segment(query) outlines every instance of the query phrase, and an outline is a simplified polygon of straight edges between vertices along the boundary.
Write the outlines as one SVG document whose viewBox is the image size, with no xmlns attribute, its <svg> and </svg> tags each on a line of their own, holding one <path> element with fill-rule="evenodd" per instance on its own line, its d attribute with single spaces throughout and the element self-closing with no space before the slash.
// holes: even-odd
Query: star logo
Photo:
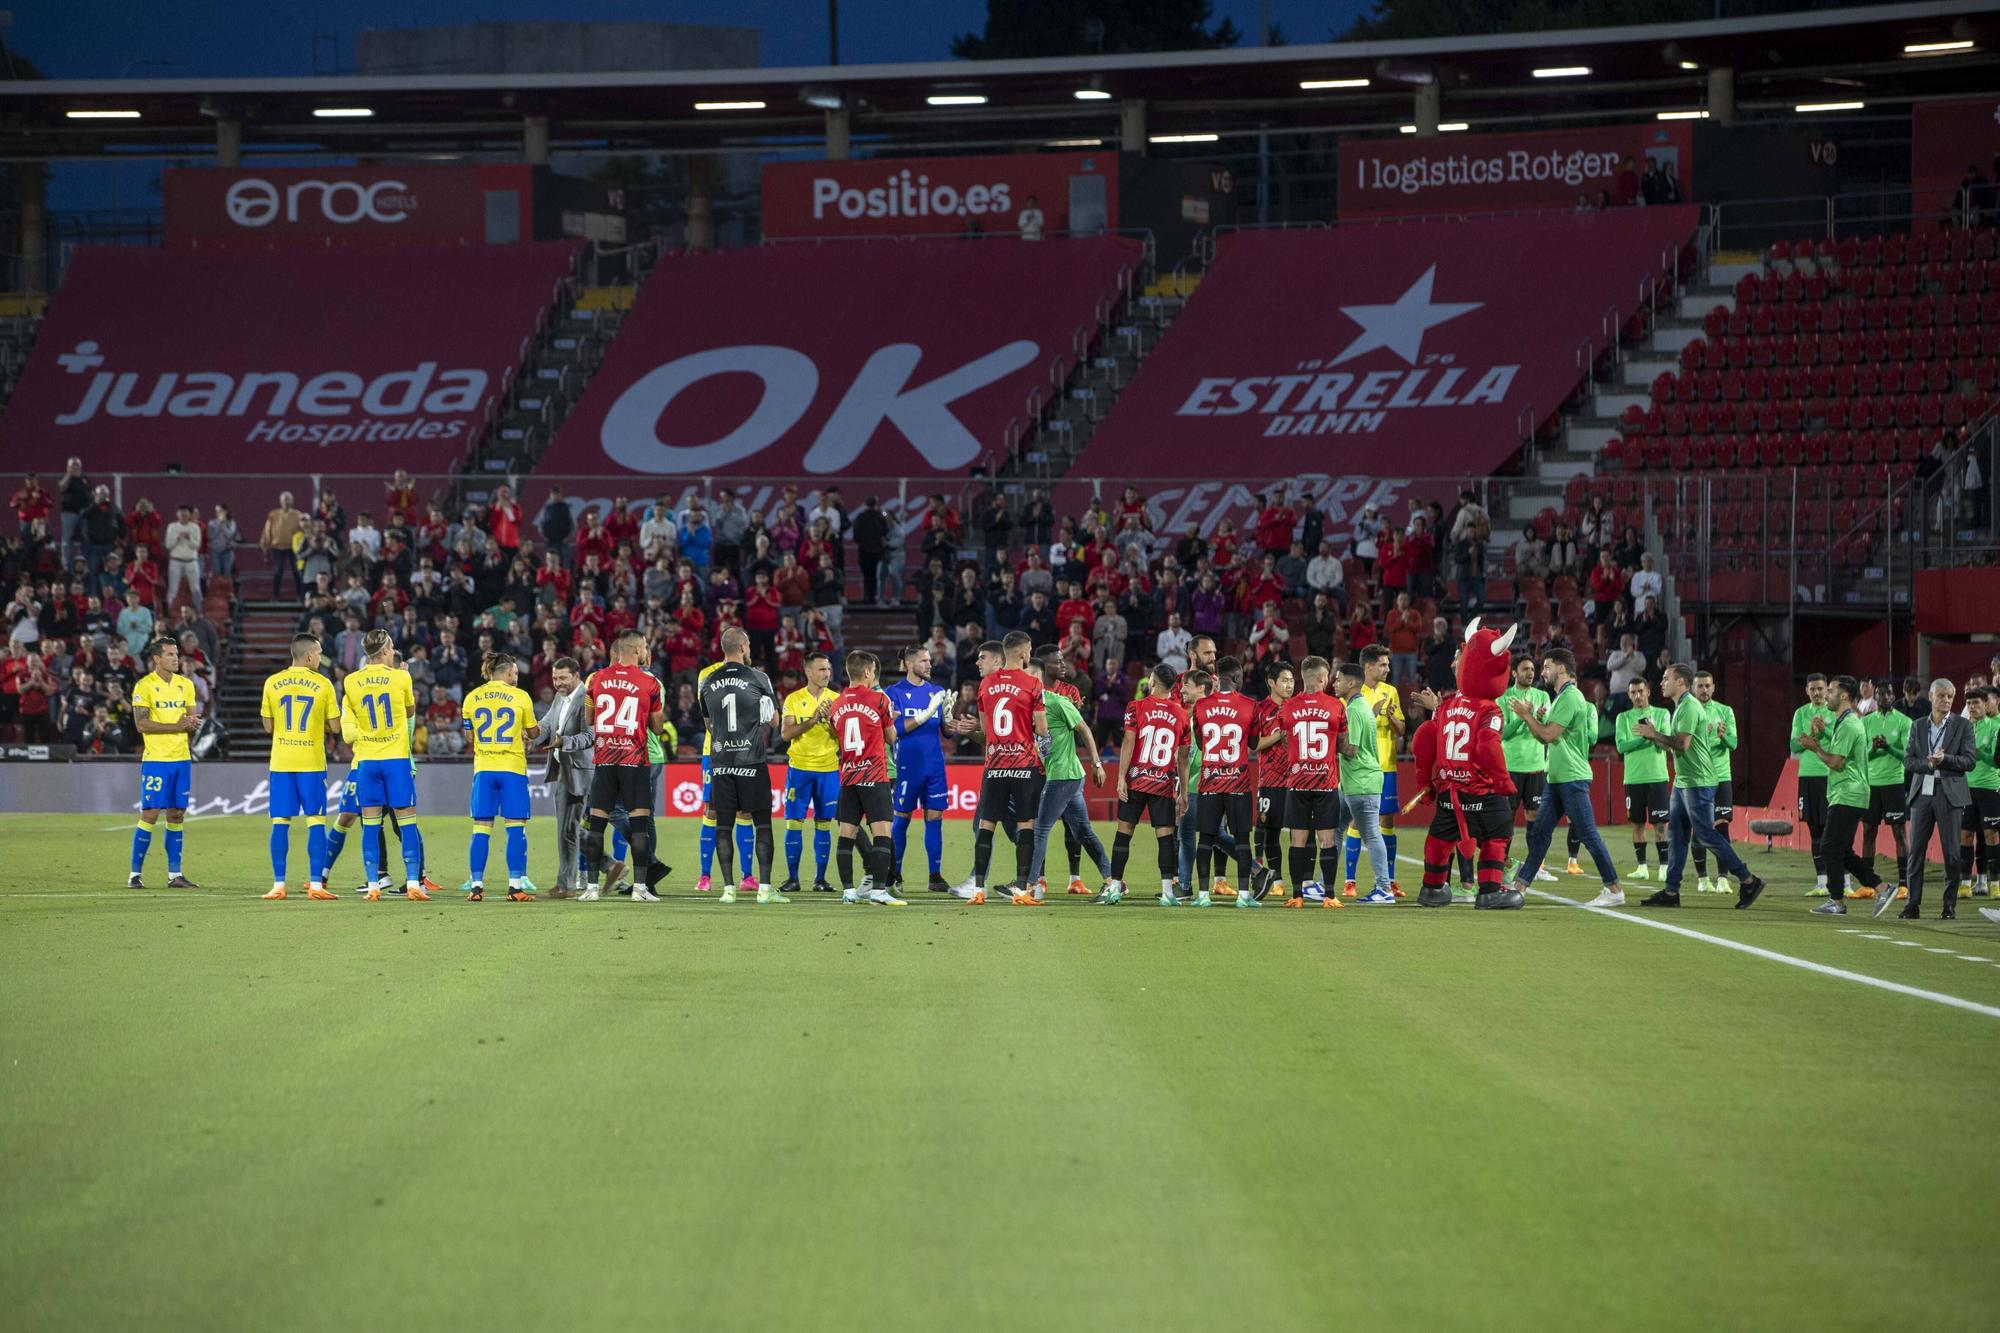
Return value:
<svg viewBox="0 0 2000 1333">
<path fill-rule="evenodd" d="M 1413 366 L 1420 354 L 1426 330 L 1480 308 L 1484 303 L 1433 303 L 1431 297 L 1437 265 L 1433 265 L 1392 304 L 1345 306 L 1340 310 L 1364 330 L 1330 364 L 1337 365 L 1378 348 L 1387 348 Z"/>
</svg>

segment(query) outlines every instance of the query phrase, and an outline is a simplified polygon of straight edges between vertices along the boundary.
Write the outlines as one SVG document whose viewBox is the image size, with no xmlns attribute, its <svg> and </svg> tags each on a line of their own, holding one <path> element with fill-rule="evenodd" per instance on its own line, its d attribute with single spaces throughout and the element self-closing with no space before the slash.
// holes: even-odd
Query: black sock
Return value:
<svg viewBox="0 0 2000 1333">
<path fill-rule="evenodd" d="M 1067 855 L 1070 879 L 1080 878 L 1082 862 L 1083 848 L 1074 831 L 1066 822 L 1063 826 L 1065 849 Z"/>
<path fill-rule="evenodd" d="M 655 827 L 651 816 L 633 816 L 628 818 L 628 840 L 630 845 L 631 867 L 635 878 L 642 879 L 651 870 L 655 840 Z"/>
<path fill-rule="evenodd" d="M 1642 869 L 1646 866 L 1646 843 L 1642 840 L 1634 840 L 1633 850 L 1636 866 Z"/>
<path fill-rule="evenodd" d="M 1473 858 L 1468 854 L 1459 851 L 1455 857 L 1458 876 L 1460 884 L 1465 887 L 1477 887 L 1477 878 Z"/>
<path fill-rule="evenodd" d="M 1573 861 L 1577 860 L 1582 848 L 1580 839 L 1573 826 L 1569 826 L 1566 833 L 1567 851 L 1568 860 Z"/>
<path fill-rule="evenodd" d="M 973 876 L 975 885 L 983 886 L 986 882 L 992 854 L 995 834 L 995 829 L 981 826 L 976 834 Z"/>
<path fill-rule="evenodd" d="M 1808 823 L 1810 839 L 1811 858 L 1816 878 L 1828 878 L 1828 871 L 1823 852 L 1823 830 L 1819 827 Z"/>
<path fill-rule="evenodd" d="M 1908 858 L 1907 841 L 1903 825 L 1899 823 L 1891 826 L 1896 860 L 1896 866 L 1893 878 L 1899 885 L 1904 881 L 1906 864 Z"/>
<path fill-rule="evenodd" d="M 1155 830 L 1157 844 L 1158 864 L 1163 884 L 1177 878 L 1178 866 L 1178 840 L 1172 828 L 1164 830 Z"/>
<path fill-rule="evenodd" d="M 1656 842 L 1657 864 L 1663 869 L 1669 864 L 1669 842 L 1663 839 Z"/>
<path fill-rule="evenodd" d="M 1111 879 L 1123 881 L 1128 858 L 1132 835 L 1130 831 L 1120 830 L 1115 832 L 1112 853 Z"/>
<path fill-rule="evenodd" d="M 771 879 L 774 850 L 774 840 L 771 827 L 768 820 L 755 826 L 754 845 L 759 864 L 759 883 L 768 884 Z"/>
<path fill-rule="evenodd" d="M 1214 860 L 1216 848 L 1214 839 L 1208 835 L 1198 835 L 1194 863 L 1196 888 L 1205 888 L 1212 882 L 1211 871 Z"/>
<path fill-rule="evenodd" d="M 866 848 L 864 864 L 875 878 L 877 889 L 887 889 L 890 883 L 893 856 L 891 845 L 887 839 L 877 838 Z"/>
<path fill-rule="evenodd" d="M 1707 874 L 1707 860 L 1706 845 L 1697 839 L 1692 842 L 1691 855 L 1697 877 L 1705 878 Z"/>
<path fill-rule="evenodd" d="M 592 885 L 600 883 L 605 841 L 604 832 L 609 819 L 596 816 L 588 816 L 583 844 L 586 883 Z"/>
<path fill-rule="evenodd" d="M 1879 824 L 1864 823 L 1861 827 L 1863 853 L 1862 857 L 1870 873 L 1874 873 L 1877 857 L 1875 849 L 1878 838 Z"/>
<path fill-rule="evenodd" d="M 1280 842 L 1280 830 L 1275 820 L 1266 820 L 1258 831 L 1260 855 L 1264 865 L 1275 874 L 1281 869 Z"/>
<path fill-rule="evenodd" d="M 1322 879 L 1330 891 L 1343 882 L 1341 877 L 1344 873 L 1342 842 L 1337 837 L 1332 843 L 1320 847 L 1318 851 L 1318 860 Z"/>
<path fill-rule="evenodd" d="M 1032 828 L 1024 827 L 1017 830 L 1014 842 L 1016 869 L 1016 882 L 1025 889 L 1030 886 L 1028 873 L 1033 859 L 1034 838 Z"/>
<path fill-rule="evenodd" d="M 836 860 L 840 885 L 844 891 L 853 889 L 853 863 L 856 838 L 842 834 L 837 840 Z"/>
<path fill-rule="evenodd" d="M 1306 846 L 1290 848 L 1290 862 L 1293 884 L 1293 892 L 1296 896 L 1307 882 L 1311 882 L 1313 865 L 1315 858 L 1315 849 L 1310 844 Z"/>
<path fill-rule="evenodd" d="M 1236 886 L 1238 894 L 1250 894 L 1252 890 L 1253 865 L 1252 840 L 1247 834 L 1236 842 L 1235 857 L 1239 878 Z"/>
</svg>

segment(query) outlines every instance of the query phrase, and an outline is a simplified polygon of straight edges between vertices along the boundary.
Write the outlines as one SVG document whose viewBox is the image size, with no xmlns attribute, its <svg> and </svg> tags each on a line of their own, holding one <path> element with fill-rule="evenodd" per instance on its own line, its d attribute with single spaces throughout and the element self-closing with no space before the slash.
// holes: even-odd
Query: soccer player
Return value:
<svg viewBox="0 0 2000 1333">
<path fill-rule="evenodd" d="M 1087 895 L 1089 891 L 1081 879 L 1082 858 L 1087 844 L 1102 847 L 1091 827 L 1079 788 L 1076 807 L 1084 812 L 1081 819 L 1065 816 L 1061 819 L 1069 874 L 1067 892 L 1073 895 Z M 1036 655 L 1043 668 L 1040 673 L 1045 685 L 1045 693 L 1052 693 L 1066 700 L 1080 717 L 1083 707 L 1082 695 L 1073 682 L 1074 662 L 1057 647 L 1049 646 L 1037 650 Z M 1036 894 L 1038 900 L 1046 891 L 1046 884 L 1037 871 Z M 1103 861 L 1102 857 L 1093 853 L 1094 861 Z M 1044 790 L 1048 779 L 1046 770 L 1043 778 Z M 1038 794 L 1038 817 L 1040 809 L 1040 798 Z M 1084 734 L 1091 734 L 1086 726 Z"/>
<path fill-rule="evenodd" d="M 705 731 L 700 762 L 703 782 L 702 797 L 704 812 L 700 822 L 699 844 L 700 875 L 696 887 L 699 892 L 709 892 L 718 835 L 712 812 L 711 794 L 712 734 Z M 733 831 L 738 861 L 747 872 L 754 861 L 754 827 L 750 813 L 746 811 L 740 814 Z M 725 663 L 716 662 L 702 668 L 697 677 L 697 699 L 702 684 Z"/>
<path fill-rule="evenodd" d="M 745 863 L 741 882 L 735 881 L 733 859 L 727 846 L 721 849 L 724 886 L 719 901 L 734 904 L 738 889 L 754 893 L 757 904 L 788 902 L 770 881 L 774 847 L 771 829 L 771 789 L 767 755 L 768 726 L 778 715 L 778 700 L 766 673 L 749 665 L 750 640 L 747 631 L 733 625 L 721 633 L 722 663 L 700 683 L 699 696 L 711 739 L 711 812 L 717 827 L 734 824 L 739 815 L 748 815 L 754 828 L 755 866 Z"/>
<path fill-rule="evenodd" d="M 1329 662 L 1314 655 L 1300 663 L 1301 689 L 1286 702 L 1279 716 L 1289 740 L 1292 759 L 1287 785 L 1291 872 L 1296 885 L 1286 907 L 1320 906 L 1335 908 L 1345 907 L 1338 894 L 1325 888 L 1338 866 L 1337 834 L 1341 824 L 1340 753 L 1347 736 L 1348 712 L 1340 701 L 1324 692 L 1329 675 Z M 1382 715 L 1374 710 L 1394 706 L 1394 686 L 1378 689 L 1370 700 L 1366 683 L 1361 690 L 1377 723 Z M 1363 652 L 1364 679 L 1372 678 L 1376 668 Z M 1376 741 L 1379 732 L 1352 738 L 1355 745 Z M 1320 876 L 1315 878 L 1313 840 L 1317 841 Z"/>
<path fill-rule="evenodd" d="M 1695 677 L 1695 692 L 1711 726 L 1705 738 L 1717 780 L 1714 812 L 1717 830 L 1727 837 L 1733 816 L 1732 756 L 1740 741 L 1733 706 L 1715 699 L 1715 681 L 1711 671 L 1699 670 Z M 1697 841 L 1692 848 L 1697 875 L 1697 892 L 1730 892 L 1726 879 L 1718 875 L 1712 882 L 1707 876 L 1707 852 L 1705 844 Z M 1901 776 L 1901 750 L 1897 750 L 1896 772 Z M 1900 850 L 1902 834 L 1898 824 L 1896 836 Z"/>
<path fill-rule="evenodd" d="M 1624 907 L 1625 899 L 1612 857 L 1596 825 L 1591 800 L 1592 770 L 1589 756 L 1598 729 L 1597 712 L 1575 681 L 1575 656 L 1567 649 L 1550 649 L 1545 655 L 1541 675 L 1550 692 L 1538 709 L 1525 696 L 1517 695 L 1508 705 L 1523 727 L 1547 748 L 1546 792 L 1528 832 L 1526 855 L 1516 871 L 1515 887 L 1525 898 L 1551 844 L 1557 819 L 1567 818 L 1572 837 L 1589 850 L 1603 883 L 1599 895 L 1586 905 L 1596 907 Z"/>
<path fill-rule="evenodd" d="M 131 699 L 135 724 L 142 737 L 141 812 L 133 837 L 128 888 L 143 888 L 142 867 L 162 812 L 166 815 L 165 850 L 170 888 L 199 888 L 182 873 L 183 821 L 193 796 L 190 739 L 201 724 L 193 680 L 179 673 L 179 649 L 173 638 L 164 636 L 147 645 L 147 663 L 151 670 L 134 685 Z"/>
<path fill-rule="evenodd" d="M 414 900 L 430 899 L 422 881 L 422 837 L 417 820 L 409 722 L 415 711 L 415 695 L 408 672 L 391 664 L 395 649 L 387 630 L 369 630 L 363 640 L 364 664 L 345 678 L 341 732 L 351 741 L 354 758 L 352 772 L 363 828 L 362 848 L 367 886 L 362 895 L 369 901 L 380 901 L 383 846 L 377 839 L 386 809 L 395 813 L 406 874 L 405 895 Z"/>
<path fill-rule="evenodd" d="M 593 775 L 584 836 L 585 886 L 577 901 L 600 901 L 610 811 L 621 805 L 627 813 L 632 864 L 651 864 L 655 842 L 646 732 L 661 730 L 665 720 L 664 693 L 658 679 L 642 665 L 648 648 L 643 633 L 630 628 L 614 638 L 610 646 L 610 665 L 592 673 L 585 683 L 585 712 L 595 738 Z M 633 884 L 633 902 L 657 902 L 661 899 L 642 883 Z"/>
<path fill-rule="evenodd" d="M 1288 662 L 1276 662 L 1266 669 L 1267 697 L 1259 703 L 1256 718 L 1256 747 L 1258 759 L 1258 824 L 1260 864 L 1252 888 L 1254 897 L 1261 902 L 1274 887 L 1284 890 L 1282 851 L 1287 814 L 1287 788 L 1291 759 L 1289 744 L 1280 716 L 1283 705 L 1296 690 L 1296 672 Z"/>
<path fill-rule="evenodd" d="M 931 680 L 932 660 L 929 650 L 920 644 L 904 653 L 905 675 L 884 691 L 896 711 L 895 778 L 892 793 L 893 816 L 891 889 L 900 887 L 909 825 L 920 805 L 923 809 L 925 849 L 929 865 L 928 890 L 947 893 L 951 887 L 942 875 L 943 815 L 950 798 L 942 747 L 942 717 L 952 693 Z"/>
<path fill-rule="evenodd" d="M 787 878 L 778 888 L 786 894 L 800 890 L 799 869 L 803 851 L 803 824 L 810 810 L 814 823 L 815 892 L 833 891 L 825 876 L 831 847 L 831 830 L 840 798 L 842 764 L 827 716 L 837 694 L 830 687 L 832 664 L 826 653 L 814 651 L 804 659 L 806 684 L 784 699 L 780 734 L 789 744 L 785 796 Z"/>
<path fill-rule="evenodd" d="M 2000 690 L 1969 685 L 1966 694 L 1966 716 L 1973 726 L 1975 749 L 1975 768 L 1966 776 L 1972 802 L 1961 836 L 1961 862 L 1972 881 L 1972 896 L 1988 896 L 2000 871 L 1995 852 L 2000 852 L 2000 766 L 1996 766 L 1996 745 L 2000 745 Z"/>
<path fill-rule="evenodd" d="M 1195 907 L 1210 906 L 1212 887 L 1219 887 L 1222 863 L 1218 837 L 1225 827 L 1234 837 L 1234 854 L 1241 888 L 1236 895 L 1237 907 L 1258 906 L 1253 890 L 1253 832 L 1258 762 L 1250 747 L 1254 740 L 1257 710 L 1255 702 L 1240 692 L 1242 664 L 1236 657 L 1225 657 L 1217 662 L 1216 690 L 1193 705 L 1190 721 L 1200 767 L 1196 804 Z"/>
<path fill-rule="evenodd" d="M 651 797 L 661 790 L 666 756 L 678 747 L 678 734 L 671 720 L 666 720 L 659 731 L 647 731 L 647 792 Z M 604 888 L 613 888 L 627 868 L 626 859 L 629 849 L 630 816 L 622 806 L 614 806 L 610 814 L 610 862 L 605 875 Z M 653 860 L 639 873 L 647 890 L 656 890 L 657 885 L 672 869 L 658 858 L 658 827 L 657 822 Z M 615 889 L 622 896 L 631 896 L 638 880 Z M 581 867 L 581 850 L 579 846 L 579 871 Z M 529 891 L 534 891 L 530 882 Z"/>
<path fill-rule="evenodd" d="M 1116 823 L 1110 876 L 1095 902 L 1111 906 L 1123 901 L 1124 875 L 1133 831 L 1143 813 L 1155 832 L 1161 883 L 1160 903 L 1171 907 L 1179 904 L 1174 880 L 1178 867 L 1177 822 L 1186 804 L 1181 753 L 1189 737 L 1189 719 L 1174 697 L 1179 678 L 1171 666 L 1160 662 L 1151 672 L 1152 691 L 1129 704 L 1124 715 L 1117 787 Z"/>
<path fill-rule="evenodd" d="M 1704 840 L 1716 851 L 1718 867 L 1738 880 L 1737 910 L 1750 908 L 1765 887 L 1764 881 L 1753 874 L 1732 847 L 1726 833 L 1717 828 L 1713 811 L 1716 780 L 1708 747 L 1695 742 L 1707 724 L 1706 712 L 1693 691 L 1694 667 L 1675 663 L 1662 676 L 1663 689 L 1673 704 L 1670 733 L 1664 732 L 1649 719 L 1639 723 L 1639 734 L 1656 747 L 1675 756 L 1675 772 L 1669 828 L 1670 850 L 1664 887 L 1640 903 L 1652 907 L 1679 907 L 1679 888 L 1690 842 Z"/>
<path fill-rule="evenodd" d="M 285 899 L 290 826 L 293 819 L 304 818 L 307 828 L 308 900 L 331 900 L 337 897 L 327 886 L 329 863 L 324 813 L 326 800 L 326 734 L 338 730 L 332 685 L 319 669 L 323 646 L 314 634 L 298 634 L 290 645 L 290 665 L 266 679 L 259 713 L 262 727 L 272 737 L 269 776 L 272 825 L 270 848 L 275 887 L 263 897 L 273 900 Z"/>
<path fill-rule="evenodd" d="M 539 733 L 532 698 L 518 687 L 518 666 L 511 654 L 488 652 L 481 665 L 484 683 L 464 695 L 461 724 L 470 735 L 474 761 L 470 808 L 473 827 L 469 850 L 469 901 L 481 901 L 495 815 L 505 819 L 507 843 L 505 853 L 510 901 L 531 901 L 534 895 L 527 879 L 528 845 L 526 827 L 531 813 L 526 764 L 527 742 Z"/>
<path fill-rule="evenodd" d="M 1855 834 L 1869 803 L 1868 763 L 1870 744 L 1865 725 L 1854 707 L 1860 693 L 1856 679 L 1841 674 L 1826 682 L 1822 696 L 1834 719 L 1831 726 L 1813 725 L 1800 740 L 1805 750 L 1818 758 L 1827 770 L 1826 814 L 1820 851 L 1827 881 L 1828 901 L 1811 909 L 1814 914 L 1846 916 L 1845 885 L 1848 876 L 1869 889 L 1878 889 L 1880 882 L 1869 861 L 1855 854 Z"/>
<path fill-rule="evenodd" d="M 1391 905 L 1396 901 L 1390 887 L 1392 875 L 1379 825 L 1379 799 L 1383 777 L 1378 750 L 1373 741 L 1377 719 L 1373 707 L 1363 695 L 1366 670 L 1357 663 L 1342 663 L 1335 676 L 1334 694 L 1346 711 L 1346 736 L 1340 750 L 1341 796 L 1352 825 L 1359 829 L 1369 856 L 1374 882 L 1370 892 L 1356 901 L 1372 905 Z"/>
<path fill-rule="evenodd" d="M 1080 840 L 1079 852 L 1087 849 L 1102 877 L 1110 879 L 1110 861 L 1090 822 L 1083 794 L 1083 769 L 1077 753 L 1079 740 L 1089 757 L 1094 785 L 1103 786 L 1104 770 L 1097 742 L 1075 703 L 1051 687 L 1060 669 L 1054 657 L 1044 656 L 1032 660 L 1030 668 L 1046 686 L 1043 698 L 1049 734 L 1043 761 L 1045 780 L 1039 796 L 1034 831 L 1034 846 L 1028 870 L 1033 904 L 1042 902 L 1047 891 L 1042 871 L 1053 826 L 1061 822 L 1071 838 Z M 1069 892 L 1077 892 L 1081 881 L 1073 873 Z"/>
<path fill-rule="evenodd" d="M 1543 717 L 1551 701 L 1549 694 L 1536 685 L 1537 671 L 1533 658 L 1524 655 L 1513 662 L 1510 687 L 1496 701 L 1502 716 L 1501 748 L 1517 793 L 1517 803 L 1526 823 L 1531 826 L 1544 801 L 1547 782 L 1548 748 L 1527 725 L 1527 719 Z M 1552 883 L 1557 877 L 1539 868 L 1536 879 Z M 1525 715 L 1512 705 L 1517 698 L 1529 704 Z"/>
<path fill-rule="evenodd" d="M 1908 811 L 1904 757 L 1912 724 L 1911 718 L 1894 705 L 1895 683 L 1884 678 L 1876 683 L 1877 708 L 1862 719 L 1869 742 L 1867 769 L 1869 804 L 1861 826 L 1863 852 L 1873 870 L 1880 825 L 1887 824 L 1891 832 L 1895 853 L 1894 871 L 1888 880 L 1898 886 L 1896 897 L 1907 898 L 1907 888 L 1903 884 L 1903 868 L 1907 860 L 1906 831 Z M 1701 685 L 1703 673 L 1696 678 L 1698 693 Z M 1718 820 L 1723 817 L 1718 795 Z M 1704 703 L 1711 711 L 1720 706 Z M 1732 716 L 1730 741 L 1734 741 Z"/>
<path fill-rule="evenodd" d="M 981 734 L 985 743 L 984 771 L 975 815 L 977 822 L 972 876 L 952 890 L 955 895 L 973 903 L 983 903 L 996 829 L 1004 822 L 1014 843 L 1018 883 L 1012 886 L 1011 897 L 1017 904 L 1030 905 L 1033 895 L 1026 874 L 1033 851 L 1032 829 L 1037 807 L 1042 769 L 1039 744 L 1049 734 L 1041 680 L 1026 670 L 1032 647 L 1032 637 L 1017 629 L 998 642 L 983 642 L 975 656 L 980 679 L 977 716 L 953 723 L 952 730 L 959 735 Z"/>
<path fill-rule="evenodd" d="M 1807 702 L 1795 710 L 1791 725 L 1790 752 L 1799 756 L 1798 779 L 1798 811 L 1810 834 L 1812 859 L 1816 878 L 1815 887 L 1807 896 L 1825 896 L 1828 892 L 1828 872 L 1822 853 L 1822 837 L 1827 815 L 1828 769 L 1818 755 L 1804 744 L 1806 737 L 1820 734 L 1831 720 L 1825 701 L 1826 676 L 1815 671 L 1807 677 L 1806 690 Z M 1820 731 L 1813 730 L 1817 722 Z"/>
<path fill-rule="evenodd" d="M 888 738 L 893 734 L 898 716 L 894 705 L 877 686 L 878 660 L 871 652 L 854 651 L 845 658 L 848 687 L 826 706 L 823 716 L 837 742 L 840 788 L 836 809 L 839 836 L 838 865 L 843 904 L 866 902 L 885 906 L 906 906 L 906 902 L 891 891 L 891 791 L 888 766 Z M 856 837 L 864 823 L 873 835 L 864 855 L 873 887 L 862 893 L 854 888 L 853 865 Z"/>
<path fill-rule="evenodd" d="M 1648 879 L 1645 831 L 1650 823 L 1656 842 L 1658 864 L 1663 874 L 1669 858 L 1669 821 L 1673 811 L 1666 750 L 1645 738 L 1642 728 L 1648 725 L 1663 732 L 1670 724 L 1667 710 L 1651 703 L 1650 688 L 1644 679 L 1634 679 L 1627 688 L 1631 707 L 1617 715 L 1614 730 L 1614 746 L 1624 758 L 1623 776 L 1627 817 L 1631 830 L 1635 868 L 1628 877 L 1640 881 Z"/>
<path fill-rule="evenodd" d="M 1400 900 L 1404 895 L 1394 877 L 1397 852 L 1395 820 L 1399 805 L 1397 766 L 1397 745 L 1406 732 L 1407 723 L 1398 689 L 1390 679 L 1391 655 L 1385 644 L 1371 644 L 1361 650 L 1360 661 L 1366 674 L 1363 696 L 1375 712 L 1378 759 L 1385 778 L 1379 808 L 1385 855 L 1391 867 L 1391 895 Z M 1359 830 L 1350 826 L 1346 837 L 1345 892 L 1351 898 L 1361 846 Z"/>
</svg>

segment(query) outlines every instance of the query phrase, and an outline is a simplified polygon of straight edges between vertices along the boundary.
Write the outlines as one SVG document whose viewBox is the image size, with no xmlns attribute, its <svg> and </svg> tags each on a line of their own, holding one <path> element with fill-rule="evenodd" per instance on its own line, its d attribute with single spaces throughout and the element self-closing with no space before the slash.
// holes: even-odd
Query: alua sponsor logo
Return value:
<svg viewBox="0 0 2000 1333">
<path fill-rule="evenodd" d="M 234 374 L 213 371 L 163 372 L 143 381 L 140 373 L 105 368 L 109 358 L 97 341 L 87 339 L 56 359 L 68 374 L 90 376 L 78 405 L 54 419 L 61 426 L 80 426 L 100 417 L 166 419 L 222 418 L 255 419 L 245 437 L 250 442 L 335 444 L 342 442 L 448 438 L 464 432 L 465 420 L 437 420 L 439 416 L 467 417 L 483 408 L 488 384 L 487 372 L 476 368 L 441 369 L 433 360 L 368 378 L 353 371 L 331 370 L 308 375 L 282 370 Z"/>
<path fill-rule="evenodd" d="M 1265 436 L 1376 432 L 1394 410 L 1503 404 L 1520 368 L 1518 364 L 1491 366 L 1473 376 L 1472 368 L 1451 364 L 1449 355 L 1425 356 L 1421 347 L 1427 330 L 1481 308 L 1481 302 L 1435 302 L 1431 299 L 1437 268 L 1433 265 L 1391 304 L 1341 306 L 1341 312 L 1362 330 L 1333 357 L 1302 359 L 1287 373 L 1242 377 L 1206 377 L 1200 380 L 1175 414 L 1210 416 L 1266 416 Z M 1404 369 L 1351 372 L 1334 368 L 1377 350 L 1392 352 L 1404 362 Z"/>
</svg>

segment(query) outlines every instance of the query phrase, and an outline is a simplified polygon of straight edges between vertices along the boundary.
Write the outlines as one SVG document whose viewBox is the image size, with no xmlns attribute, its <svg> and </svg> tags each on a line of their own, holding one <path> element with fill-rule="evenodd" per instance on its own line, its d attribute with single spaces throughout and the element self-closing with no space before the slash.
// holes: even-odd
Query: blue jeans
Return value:
<svg viewBox="0 0 2000 1333">
<path fill-rule="evenodd" d="M 1067 824 L 1100 873 L 1109 878 L 1110 861 L 1090 822 L 1082 791 L 1083 778 L 1045 781 L 1036 815 L 1033 850 L 1027 872 L 1030 884 L 1041 877 L 1051 833 L 1057 823 Z"/>
<path fill-rule="evenodd" d="M 1694 788 L 1676 786 L 1673 790 L 1669 828 L 1670 848 L 1665 887 L 1668 892 L 1678 893 L 1684 867 L 1692 840 L 1699 839 L 1715 853 L 1720 869 L 1741 881 L 1751 877 L 1751 873 L 1726 837 L 1714 828 L 1714 786 Z"/>
<path fill-rule="evenodd" d="M 1543 800 L 1528 833 L 1527 854 L 1516 875 L 1517 885 L 1531 886 L 1553 841 L 1557 820 L 1566 815 L 1579 844 L 1588 849 L 1604 884 L 1608 888 L 1619 883 L 1615 865 L 1596 825 L 1590 799 L 1590 782 L 1585 780 L 1547 784 Z"/>
<path fill-rule="evenodd" d="M 1343 826 L 1355 829 L 1367 853 L 1374 876 L 1374 888 L 1389 889 L 1392 877 L 1380 824 L 1380 793 L 1343 794 Z"/>
</svg>

